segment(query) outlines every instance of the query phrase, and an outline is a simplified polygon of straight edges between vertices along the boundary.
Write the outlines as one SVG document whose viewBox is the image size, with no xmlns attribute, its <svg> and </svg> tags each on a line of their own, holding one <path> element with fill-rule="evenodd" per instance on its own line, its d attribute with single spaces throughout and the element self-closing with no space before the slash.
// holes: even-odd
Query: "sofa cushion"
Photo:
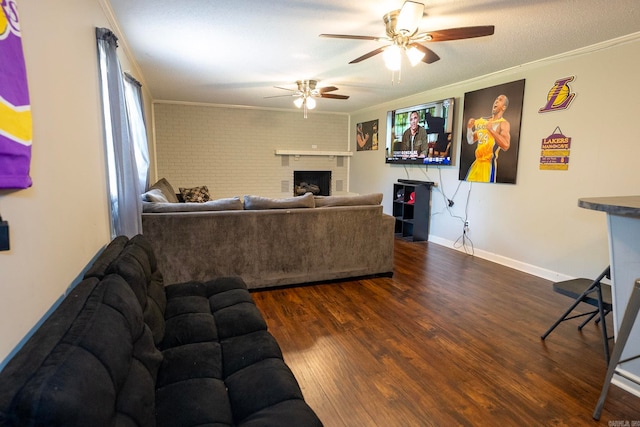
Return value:
<svg viewBox="0 0 640 427">
<path fill-rule="evenodd" d="M 245 368 L 250 365 L 269 358 L 283 358 L 281 350 L 274 337 L 267 330 L 260 330 L 252 333 L 232 337 L 221 341 L 223 360 L 224 358 L 224 376 L 225 378 L 240 370 Z"/>
<path fill-rule="evenodd" d="M 306 193 L 305 195 L 301 196 L 286 198 L 271 198 L 249 195 L 244 195 L 244 206 L 245 210 L 276 209 L 301 208 L 311 208 L 315 207 L 314 197 L 312 193 Z"/>
<path fill-rule="evenodd" d="M 145 252 L 146 256 L 146 261 L 148 261 L 151 272 L 155 272 L 158 268 L 157 259 L 150 243 L 143 235 L 139 234 L 130 239 L 126 246 L 138 246 Z"/>
<path fill-rule="evenodd" d="M 127 236 L 121 235 L 113 239 L 104 249 L 85 273 L 83 278 L 95 277 L 99 279 L 103 278 L 106 274 L 106 271 L 109 266 L 118 256 L 122 250 L 127 244 L 129 240 Z"/>
<path fill-rule="evenodd" d="M 147 257 L 143 262 L 148 261 L 151 272 L 151 276 L 147 279 L 147 303 L 143 310 L 144 320 L 151 330 L 153 334 L 155 344 L 157 345 L 163 340 L 165 326 L 164 319 L 164 315 L 166 308 L 166 294 L 165 294 L 163 277 L 161 273 L 157 268 L 157 260 L 149 241 L 142 235 L 136 235 L 128 242 L 127 246 L 136 246 L 144 251 Z"/>
<path fill-rule="evenodd" d="M 230 290 L 238 290 L 236 289 L 246 290 L 248 289 L 246 284 L 243 279 L 239 276 L 219 276 L 207 281 L 203 284 L 206 288 L 206 295 L 210 297 L 216 294 L 229 291 Z"/>
<path fill-rule="evenodd" d="M 301 399 L 294 399 L 292 400 L 286 400 L 262 409 L 252 414 L 240 422 L 235 425 L 238 427 L 252 427 L 277 426 L 286 427 L 290 426 L 293 419 L 298 423 L 294 425 L 302 425 L 306 427 L 322 427 L 323 425 L 321 421 L 309 406 Z"/>
<path fill-rule="evenodd" d="M 231 426 L 235 425 L 226 387 L 224 381 L 216 378 L 208 378 L 193 378 L 189 380 L 170 384 L 156 390 L 156 403 L 157 411 L 156 418 L 158 427 L 208 426 L 215 427 Z"/>
<path fill-rule="evenodd" d="M 206 202 L 210 200 L 210 196 L 209 191 L 207 186 L 200 186 L 196 187 L 188 188 L 180 187 L 179 190 L 185 203 L 189 202 L 202 203 Z"/>
<path fill-rule="evenodd" d="M 245 302 L 249 303 L 253 303 L 253 300 L 251 296 L 246 290 L 240 289 L 234 289 L 223 292 L 217 293 L 213 296 L 209 298 L 209 305 L 212 312 L 215 312 L 222 309 L 241 303 Z"/>
<path fill-rule="evenodd" d="M 238 371 L 226 378 L 226 383 L 235 421 L 239 424 L 248 417 L 256 412 L 284 401 L 296 399 L 304 400 L 298 384 L 292 372 L 280 358 L 267 358 Z"/>
<path fill-rule="evenodd" d="M 230 198 L 223 198 L 200 203 L 192 203 L 188 202 L 182 203 L 155 203 L 143 202 L 143 213 L 161 213 L 180 212 L 203 211 L 243 210 L 242 200 L 238 197 L 232 197 Z"/>
<path fill-rule="evenodd" d="M 315 206 L 318 207 L 347 206 L 376 205 L 381 204 L 383 197 L 383 193 L 371 193 L 373 194 L 346 196 L 315 196 Z"/>
<path fill-rule="evenodd" d="M 75 320 L 85 308 L 85 303 L 99 283 L 99 279 L 92 277 L 82 281 L 70 291 L 57 308 L 32 335 L 14 357 L 9 360 L 5 368 L 0 371 L 0 418 L 0 424 L 6 420 L 14 420 L 13 425 L 19 425 L 20 420 L 30 416 L 33 420 L 36 416 L 24 401 L 18 408 L 13 402 L 17 402 L 17 398 L 14 397 L 24 389 L 25 383 L 32 378 L 49 358 L 50 353 L 55 350 Z"/>
<path fill-rule="evenodd" d="M 161 179 L 150 187 L 149 190 L 158 189 L 160 190 L 168 202 L 173 203 L 178 203 L 178 199 L 176 195 L 175 191 L 169 182 L 165 178 L 161 178 Z"/>
<path fill-rule="evenodd" d="M 225 308 L 218 310 L 213 313 L 217 327 L 218 339 L 222 339 L 267 329 L 267 325 L 258 309 L 253 302 L 241 302 Z"/>
<path fill-rule="evenodd" d="M 151 330 L 156 346 L 162 341 L 165 331 L 165 320 L 166 298 L 162 275 L 157 268 L 157 261 L 149 242 L 141 235 L 136 235 L 131 239 L 107 269 L 107 272 L 122 276 L 133 290 L 140 304 L 145 322 Z"/>
<path fill-rule="evenodd" d="M 71 313 L 62 310 L 54 312 L 33 337 L 43 334 L 47 335 L 46 341 L 56 341 L 43 360 L 32 354 L 24 355 L 39 361 L 29 372 L 29 377 L 12 400 L 10 418 L 18 425 L 85 426 L 132 425 L 151 426 L 155 420 L 154 392 L 157 370 L 163 357 L 153 344 L 150 331 L 144 324 L 141 310 L 130 287 L 117 275 L 108 275 L 83 295 L 79 311 Z M 86 288 L 85 281 L 78 286 Z"/>
<path fill-rule="evenodd" d="M 159 188 L 154 188 L 142 194 L 142 200 L 144 201 L 158 203 L 169 203 L 168 199 L 166 197 Z"/>
<path fill-rule="evenodd" d="M 137 245 L 127 245 L 107 269 L 107 274 L 117 274 L 123 277 L 132 289 L 139 302 L 143 311 L 147 305 L 147 286 L 152 274 L 149 259 L 144 249 Z"/>
<path fill-rule="evenodd" d="M 206 286 L 198 282 L 186 282 L 165 287 L 167 302 L 165 314 L 165 336 L 159 348 L 166 349 L 182 345 L 212 341 L 216 341 L 218 337 L 216 322 L 210 310 Z"/>
<path fill-rule="evenodd" d="M 157 389 L 158 426 L 212 425 L 219 423 L 226 425 L 232 425 L 232 416 L 226 389 L 223 380 L 222 368 L 223 364 L 220 343 L 211 341 L 181 345 L 163 351 L 164 359 L 158 374 Z"/>
<path fill-rule="evenodd" d="M 159 270 L 153 273 L 147 288 L 147 305 L 143 312 L 145 322 L 149 327 L 153 334 L 155 344 L 158 345 L 163 339 L 165 331 L 165 326 L 164 315 L 166 308 L 166 295 L 165 295 L 163 282 Z"/>
<path fill-rule="evenodd" d="M 156 387 L 161 388 L 170 384 L 188 380 L 192 378 L 199 378 L 203 377 L 223 379 L 222 367 L 223 369 L 221 345 L 215 341 L 196 343 L 187 344 L 169 348 L 162 352 L 163 360 L 159 370 Z"/>
<path fill-rule="evenodd" d="M 210 313 L 194 312 L 175 316 L 165 321 L 165 334 L 162 342 L 159 348 L 165 349 L 182 345 L 218 340 L 216 325 L 213 317 Z M 170 300 L 167 307 L 171 306 L 172 301 Z"/>
</svg>

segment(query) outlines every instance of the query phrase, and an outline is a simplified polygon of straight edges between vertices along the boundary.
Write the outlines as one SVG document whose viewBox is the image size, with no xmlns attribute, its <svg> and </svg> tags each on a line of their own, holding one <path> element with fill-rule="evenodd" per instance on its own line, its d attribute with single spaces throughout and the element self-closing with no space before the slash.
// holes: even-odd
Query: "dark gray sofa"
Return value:
<svg viewBox="0 0 640 427">
<path fill-rule="evenodd" d="M 321 426 L 321 422 L 305 402 L 295 377 L 284 362 L 278 344 L 269 332 L 243 281 L 237 277 L 224 277 L 202 282 L 188 282 L 165 286 L 149 241 L 140 235 L 130 239 L 121 236 L 112 241 L 91 266 L 80 283 L 72 289 L 60 304 L 0 373 L 0 426 Z"/>
</svg>

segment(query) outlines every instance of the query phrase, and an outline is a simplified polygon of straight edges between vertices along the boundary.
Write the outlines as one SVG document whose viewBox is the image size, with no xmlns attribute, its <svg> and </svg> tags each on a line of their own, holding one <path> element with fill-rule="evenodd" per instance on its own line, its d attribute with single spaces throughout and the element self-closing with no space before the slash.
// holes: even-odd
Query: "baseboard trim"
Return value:
<svg viewBox="0 0 640 427">
<path fill-rule="evenodd" d="M 555 282 L 573 279 L 573 277 L 526 263 L 500 255 L 479 249 L 475 248 L 473 252 L 473 256 L 488 260 L 526 273 Z M 441 245 L 461 252 L 465 252 L 463 248 L 459 247 L 456 247 L 455 242 L 437 236 L 429 235 L 429 242 Z"/>
</svg>

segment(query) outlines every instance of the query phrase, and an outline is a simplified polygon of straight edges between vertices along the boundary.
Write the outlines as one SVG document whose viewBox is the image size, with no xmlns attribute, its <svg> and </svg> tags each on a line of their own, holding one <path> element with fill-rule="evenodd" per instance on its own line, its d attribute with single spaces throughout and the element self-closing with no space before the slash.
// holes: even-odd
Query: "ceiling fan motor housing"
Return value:
<svg viewBox="0 0 640 427">
<path fill-rule="evenodd" d="M 398 17 L 400 10 L 395 10 L 389 12 L 383 16 L 383 20 L 385 24 L 386 32 L 388 37 L 393 39 L 396 34 L 397 17 Z"/>
<path fill-rule="evenodd" d="M 302 96 L 308 97 L 309 96 L 319 96 L 320 94 L 316 88 L 317 84 L 317 80 L 298 80 L 297 82 L 298 90 Z"/>
</svg>

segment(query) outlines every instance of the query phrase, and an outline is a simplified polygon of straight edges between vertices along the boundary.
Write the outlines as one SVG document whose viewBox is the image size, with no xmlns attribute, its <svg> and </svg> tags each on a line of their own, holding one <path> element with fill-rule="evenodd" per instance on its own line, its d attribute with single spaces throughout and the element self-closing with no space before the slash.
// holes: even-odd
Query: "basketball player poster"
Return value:
<svg viewBox="0 0 640 427">
<path fill-rule="evenodd" d="M 462 131 L 460 148 L 461 152 L 460 157 L 459 179 L 473 182 L 502 183 L 516 184 L 519 142 L 525 79 L 465 93 Z"/>
</svg>

